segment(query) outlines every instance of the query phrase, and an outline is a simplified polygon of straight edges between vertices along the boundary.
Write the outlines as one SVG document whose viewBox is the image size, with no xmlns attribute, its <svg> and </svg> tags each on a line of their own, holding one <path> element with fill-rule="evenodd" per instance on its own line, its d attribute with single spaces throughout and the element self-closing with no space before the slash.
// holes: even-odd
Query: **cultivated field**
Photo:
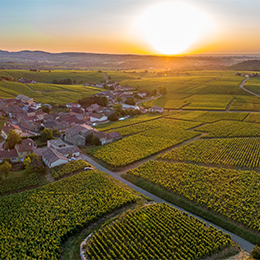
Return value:
<svg viewBox="0 0 260 260">
<path fill-rule="evenodd" d="M 99 92 L 103 90 L 103 89 L 88 86 L 78 85 L 57 85 L 45 83 L 29 84 L 26 85 L 21 83 L 5 81 L 0 81 L 0 98 L 13 98 L 20 94 L 22 94 L 32 98 L 37 102 L 44 103 L 48 103 L 65 104 L 69 102 L 75 102 L 79 99 L 86 96 L 90 96 Z"/>
<path fill-rule="evenodd" d="M 87 82 L 95 82 L 97 83 L 103 80 L 105 80 L 105 75 L 96 71 L 82 71 L 76 70 L 78 71 L 68 70 L 52 70 L 51 72 L 42 70 L 44 71 L 37 72 L 26 70 L 0 70 L 0 76 L 10 77 L 13 79 L 17 80 L 20 78 L 22 78 L 30 80 L 35 80 L 36 82 L 43 83 L 52 83 L 53 79 L 59 80 L 63 79 L 70 78 L 77 81 L 78 84 L 80 81 Z"/>
<path fill-rule="evenodd" d="M 259 168 L 260 166 L 260 138 L 229 138 L 227 139 L 216 139 L 199 140 L 183 146 L 180 148 L 172 150 L 164 155 L 160 155 L 156 158 L 160 159 L 172 161 L 191 162 L 207 164 L 212 165 L 212 164 L 217 165 L 232 166 L 236 167 Z"/>
<path fill-rule="evenodd" d="M 87 153 L 88 153 L 114 167 L 125 166 L 129 164 L 152 155 L 172 146 L 194 137 L 198 135 L 198 133 L 185 130 L 201 124 L 197 122 L 182 122 L 177 120 L 157 119 L 159 120 L 154 120 L 147 124 L 143 123 L 128 127 L 129 128 L 119 129 L 119 132 L 124 131 L 125 134 L 134 134 L 129 137 L 123 139 L 114 143 L 109 144 L 105 146 L 99 146 L 87 149 Z"/>
<path fill-rule="evenodd" d="M 92 171 L 81 173 L 57 182 L 32 190 L 0 198 L 0 259 L 59 259 L 61 251 L 61 246 L 67 237 L 81 230 L 92 222 L 111 211 L 122 206 L 135 201 L 137 197 L 119 186 L 114 181 L 110 181 L 105 174 Z"/>
<path fill-rule="evenodd" d="M 184 198 L 209 210 L 214 212 L 215 214 L 223 216 L 242 225 L 247 228 L 254 230 L 260 234 L 260 213 L 259 209 L 260 205 L 260 174 L 253 171 L 240 171 L 217 168 L 208 168 L 194 165 L 179 163 L 171 163 L 159 161 L 150 161 L 126 173 L 138 177 L 160 186 L 170 192 Z"/>
<path fill-rule="evenodd" d="M 188 217 L 187 214 L 181 212 L 165 204 L 156 204 L 144 207 L 139 210 L 131 212 L 116 222 L 94 233 L 88 242 L 85 252 L 87 259 L 179 259 L 198 259 L 225 250 L 231 243 L 231 239 L 229 235 L 225 234 L 211 226 L 208 228 L 199 220 L 192 217 Z"/>
</svg>

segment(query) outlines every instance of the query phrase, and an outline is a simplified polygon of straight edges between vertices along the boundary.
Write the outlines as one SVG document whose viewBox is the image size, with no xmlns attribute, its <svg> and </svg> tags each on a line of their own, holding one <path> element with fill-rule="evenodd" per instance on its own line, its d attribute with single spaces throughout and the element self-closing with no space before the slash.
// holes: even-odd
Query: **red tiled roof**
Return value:
<svg viewBox="0 0 260 260">
<path fill-rule="evenodd" d="M 18 157 L 17 151 L 14 149 L 10 149 L 12 150 L 0 150 L 0 158 L 11 158 Z"/>
</svg>

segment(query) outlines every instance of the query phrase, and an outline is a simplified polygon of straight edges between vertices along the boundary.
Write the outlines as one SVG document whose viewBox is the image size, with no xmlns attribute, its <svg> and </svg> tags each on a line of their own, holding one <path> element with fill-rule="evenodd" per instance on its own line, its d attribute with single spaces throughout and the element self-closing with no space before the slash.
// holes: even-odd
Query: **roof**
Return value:
<svg viewBox="0 0 260 260">
<path fill-rule="evenodd" d="M 100 119 L 105 115 L 94 113 L 90 113 L 89 116 L 95 118 Z"/>
<path fill-rule="evenodd" d="M 76 146 L 67 146 L 69 147 L 64 147 L 56 149 L 57 151 L 63 155 L 71 154 L 73 153 L 80 152 L 80 149 Z"/>
<path fill-rule="evenodd" d="M 2 130 L 6 133 L 10 132 L 8 131 L 11 130 L 17 130 L 22 131 L 20 127 L 11 123 L 6 123 L 6 125 L 2 127 Z"/>
<path fill-rule="evenodd" d="M 20 94 L 20 95 L 17 96 L 16 99 L 22 99 L 28 101 L 32 99 L 33 98 L 30 98 L 26 96 Z"/>
<path fill-rule="evenodd" d="M 117 132 L 110 132 L 109 135 L 113 138 L 122 138 L 122 135 Z"/>
<path fill-rule="evenodd" d="M 48 140 L 48 142 L 47 140 L 48 146 L 53 146 L 51 145 L 55 146 L 60 147 L 70 146 L 64 142 L 61 138 L 57 138 L 59 139 Z"/>
<path fill-rule="evenodd" d="M 18 157 L 18 154 L 16 150 L 15 149 L 7 150 L 2 150 L 4 149 L 0 150 L 0 158 L 11 158 Z"/>
<path fill-rule="evenodd" d="M 46 151 L 45 150 L 42 154 L 42 158 L 43 156 L 49 163 L 50 164 L 54 163 L 55 162 L 60 159 L 68 161 L 68 159 L 63 155 L 56 150 L 51 148 L 47 148 Z"/>
<path fill-rule="evenodd" d="M 25 139 L 22 139 L 22 140 L 21 144 L 19 144 L 15 145 L 15 149 L 19 152 L 28 152 L 34 150 L 32 149 L 37 147 L 36 143 L 31 139 L 29 138 Z"/>
<path fill-rule="evenodd" d="M 96 131 L 95 129 L 90 126 L 86 125 L 79 125 L 72 127 L 66 131 L 66 134 L 70 134 L 72 136 L 78 135 L 80 133 L 85 133 L 89 131 Z"/>
<path fill-rule="evenodd" d="M 42 156 L 43 152 L 45 152 L 48 148 L 49 147 L 46 147 L 42 148 L 33 148 L 33 153 L 37 154 L 38 156 Z"/>
<path fill-rule="evenodd" d="M 150 108 L 153 109 L 161 109 L 159 110 L 163 109 L 163 108 L 156 105 Z"/>
</svg>

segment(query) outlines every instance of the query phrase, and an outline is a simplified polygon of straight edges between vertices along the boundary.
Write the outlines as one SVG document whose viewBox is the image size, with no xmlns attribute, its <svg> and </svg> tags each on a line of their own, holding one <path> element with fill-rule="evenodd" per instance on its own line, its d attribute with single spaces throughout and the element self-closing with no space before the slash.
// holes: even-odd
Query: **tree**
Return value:
<svg viewBox="0 0 260 260">
<path fill-rule="evenodd" d="M 95 146 L 101 145 L 101 141 L 100 140 L 96 135 L 90 134 L 86 137 L 85 144 L 88 145 L 97 145 Z"/>
<path fill-rule="evenodd" d="M 93 135 L 92 143 L 96 146 L 102 145 L 101 144 L 101 142 L 99 138 L 95 135 Z"/>
<path fill-rule="evenodd" d="M 1 165 L 0 166 L 0 172 L 6 175 L 5 176 L 7 179 L 8 174 L 10 171 L 12 167 L 11 164 L 6 161 Z"/>
<path fill-rule="evenodd" d="M 125 104 L 131 105 L 135 105 L 136 103 L 135 99 L 133 98 L 127 98 L 125 102 Z"/>
<path fill-rule="evenodd" d="M 31 164 L 31 158 L 30 157 L 26 157 L 23 162 L 24 167 L 26 167 Z"/>
<path fill-rule="evenodd" d="M 5 145 L 4 145 L 6 150 L 9 149 L 14 149 L 14 148 L 16 144 L 20 144 L 22 139 L 20 135 L 19 134 L 14 131 L 16 130 L 9 130 L 7 139 L 6 140 Z"/>
<path fill-rule="evenodd" d="M 111 121 L 118 121 L 119 117 L 118 112 L 114 112 L 114 113 L 108 116 L 108 119 Z"/>
<path fill-rule="evenodd" d="M 122 104 L 115 104 L 114 106 L 113 104 L 113 109 L 120 114 L 122 111 Z"/>
<path fill-rule="evenodd" d="M 93 134 L 89 134 L 86 138 L 85 141 L 86 146 L 87 145 L 91 145 L 92 144 Z"/>
<path fill-rule="evenodd" d="M 41 132 L 41 137 L 43 141 L 51 140 L 53 137 L 53 131 L 50 129 L 47 128 L 45 129 Z"/>
<path fill-rule="evenodd" d="M 121 102 L 122 100 L 122 99 L 119 95 L 116 99 L 117 102 Z"/>
<path fill-rule="evenodd" d="M 50 113 L 51 110 L 50 109 L 48 106 L 43 106 L 42 109 L 42 111 L 46 113 Z"/>
</svg>

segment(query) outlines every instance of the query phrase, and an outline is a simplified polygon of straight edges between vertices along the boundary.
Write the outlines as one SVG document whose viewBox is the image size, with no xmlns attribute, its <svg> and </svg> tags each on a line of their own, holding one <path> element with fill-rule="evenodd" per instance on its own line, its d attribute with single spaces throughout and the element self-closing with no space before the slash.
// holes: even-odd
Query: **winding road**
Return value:
<svg viewBox="0 0 260 260">
<path fill-rule="evenodd" d="M 253 92 L 245 88 L 244 85 L 249 78 L 248 76 L 247 78 L 243 80 L 243 81 L 239 86 L 240 88 L 249 93 L 258 97 L 260 97 L 260 95 Z"/>
<path fill-rule="evenodd" d="M 204 222 L 208 225 L 206 226 L 211 225 L 219 229 L 223 230 L 223 232 L 230 234 L 232 238 L 232 240 L 239 244 L 241 248 L 248 252 L 249 252 L 253 249 L 254 245 L 253 244 L 238 236 L 204 219 L 185 210 L 184 209 L 170 203 L 154 195 L 139 187 L 124 179 L 116 173 L 109 170 L 99 164 L 89 157 L 83 154 L 81 156 L 83 160 L 85 160 L 95 167 L 97 169 L 101 171 L 105 172 L 117 180 L 128 186 L 138 192 L 150 198 L 154 201 L 159 203 L 163 203 L 164 202 L 180 210 L 180 211 L 184 211 L 193 216 L 203 221 Z"/>
</svg>

